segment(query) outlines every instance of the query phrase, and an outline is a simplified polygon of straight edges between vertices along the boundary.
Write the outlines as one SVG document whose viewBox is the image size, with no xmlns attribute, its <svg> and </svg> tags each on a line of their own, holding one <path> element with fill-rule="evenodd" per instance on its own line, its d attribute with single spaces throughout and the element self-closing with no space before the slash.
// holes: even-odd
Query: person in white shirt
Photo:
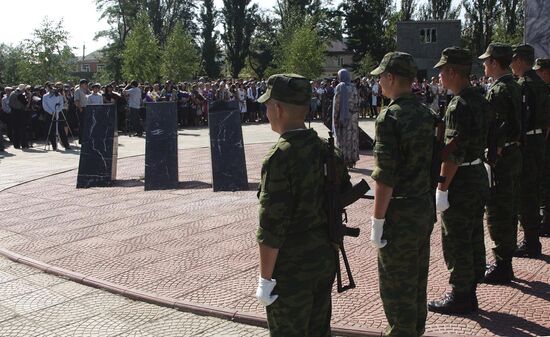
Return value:
<svg viewBox="0 0 550 337">
<path fill-rule="evenodd" d="M 103 100 L 103 96 L 100 92 L 101 85 L 98 83 L 94 83 L 92 86 L 92 92 L 91 94 L 87 96 L 87 104 L 90 105 L 100 105 L 104 103 Z"/>
<path fill-rule="evenodd" d="M 64 127 L 59 127 L 59 115 L 63 108 L 64 100 L 63 96 L 59 92 L 60 88 L 54 87 L 50 87 L 48 92 L 42 98 L 42 106 L 45 112 L 45 127 L 47 128 L 46 132 L 48 136 L 48 140 L 55 152 L 57 149 L 57 144 L 56 135 L 59 135 L 62 145 L 68 151 L 70 148 Z M 62 122 L 66 124 L 66 121 Z"/>
<path fill-rule="evenodd" d="M 237 100 L 239 104 L 240 112 L 242 117 L 242 121 L 245 122 L 249 120 L 247 111 L 246 100 L 246 92 L 244 88 L 242 83 L 241 82 L 238 86 L 236 96 Z"/>
<path fill-rule="evenodd" d="M 123 92 L 123 94 L 127 96 L 128 100 L 129 114 L 129 130 L 125 130 L 130 134 L 130 130 L 134 132 L 136 136 L 141 136 L 143 133 L 143 122 L 140 117 L 140 110 L 142 103 L 142 91 L 138 86 L 138 82 L 134 80 L 127 86 Z"/>
</svg>

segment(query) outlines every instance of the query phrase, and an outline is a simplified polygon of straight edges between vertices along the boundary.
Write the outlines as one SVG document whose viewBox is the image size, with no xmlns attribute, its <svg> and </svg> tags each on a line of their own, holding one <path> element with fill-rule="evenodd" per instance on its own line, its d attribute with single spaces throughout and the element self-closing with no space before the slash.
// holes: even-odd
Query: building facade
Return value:
<svg viewBox="0 0 550 337">
<path fill-rule="evenodd" d="M 345 41 L 332 41 L 329 45 L 325 54 L 325 66 L 322 74 L 326 77 L 335 77 L 340 69 L 345 68 L 351 71 L 353 63 L 353 59 L 354 53 L 348 50 Z"/>
<path fill-rule="evenodd" d="M 397 23 L 397 37 L 396 46 L 397 50 L 411 54 L 414 58 L 418 68 L 418 78 L 419 80 L 438 75 L 438 71 L 432 67 L 439 61 L 443 49 L 452 46 L 461 46 L 461 20 L 429 20 L 427 21 L 405 21 Z"/>
</svg>

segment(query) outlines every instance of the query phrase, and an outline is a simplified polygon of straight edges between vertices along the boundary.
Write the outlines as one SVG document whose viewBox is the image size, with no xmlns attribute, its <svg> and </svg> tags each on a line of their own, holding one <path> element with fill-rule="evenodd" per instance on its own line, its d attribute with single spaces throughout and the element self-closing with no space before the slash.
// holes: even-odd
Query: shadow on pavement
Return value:
<svg viewBox="0 0 550 337">
<path fill-rule="evenodd" d="M 526 294 L 533 296 L 538 297 L 547 301 L 550 303 L 550 285 L 543 282 L 537 281 L 529 281 L 521 279 L 515 278 L 513 284 L 512 282 L 511 287 L 517 289 Z"/>
<path fill-rule="evenodd" d="M 550 329 L 547 328 L 536 323 L 517 316 L 501 312 L 491 312 L 482 310 L 478 310 L 478 315 L 469 316 L 472 320 L 477 322 L 480 326 L 485 328 L 499 336 L 515 336 L 519 337 L 536 335 L 537 336 L 544 336 L 550 334 Z M 506 325 L 502 323 L 506 321 Z"/>
<path fill-rule="evenodd" d="M 182 182 L 179 182 L 178 187 L 178 189 L 205 189 L 212 188 L 212 184 L 200 181 L 186 181 Z"/>
<path fill-rule="evenodd" d="M 113 185 L 115 187 L 135 187 L 144 186 L 144 182 L 143 180 L 135 179 L 128 179 L 124 180 L 115 180 L 115 181 Z"/>
</svg>

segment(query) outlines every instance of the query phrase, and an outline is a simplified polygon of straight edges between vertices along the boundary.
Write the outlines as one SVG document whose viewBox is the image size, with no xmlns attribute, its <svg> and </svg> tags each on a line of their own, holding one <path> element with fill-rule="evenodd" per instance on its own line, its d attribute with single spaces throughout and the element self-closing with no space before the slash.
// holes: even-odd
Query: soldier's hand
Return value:
<svg viewBox="0 0 550 337">
<path fill-rule="evenodd" d="M 383 240 L 381 239 L 383 234 L 383 228 L 385 221 L 385 219 L 377 219 L 373 217 L 371 217 L 371 245 L 375 247 L 376 248 L 380 249 L 386 246 L 387 242 L 387 240 Z"/>
<path fill-rule="evenodd" d="M 278 295 L 271 295 L 272 292 L 276 284 L 276 280 L 274 279 L 269 280 L 265 279 L 260 276 L 258 286 L 256 292 L 256 297 L 262 305 L 267 306 L 271 305 L 278 297 Z"/>
<path fill-rule="evenodd" d="M 436 208 L 438 212 L 443 212 L 449 208 L 450 206 L 448 199 L 448 191 L 442 191 L 438 189 L 436 191 Z"/>
</svg>

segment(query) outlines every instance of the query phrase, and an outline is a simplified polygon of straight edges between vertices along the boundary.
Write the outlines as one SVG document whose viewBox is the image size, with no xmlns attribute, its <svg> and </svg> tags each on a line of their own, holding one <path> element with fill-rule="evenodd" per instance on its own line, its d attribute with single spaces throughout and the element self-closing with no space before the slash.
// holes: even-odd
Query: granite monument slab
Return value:
<svg viewBox="0 0 550 337">
<path fill-rule="evenodd" d="M 89 105 L 85 108 L 84 119 L 83 140 L 81 148 L 77 180 L 77 188 L 104 187 L 111 186 L 116 177 L 118 150 L 117 109 L 116 105 L 112 104 L 105 104 L 103 105 Z"/>
<path fill-rule="evenodd" d="M 221 191 L 233 191 L 248 190 L 248 184 L 246 164 L 244 145 L 241 124 L 241 119 L 238 102 L 226 102 L 221 101 L 213 103 L 210 107 L 208 116 L 212 169 L 212 183 L 214 192 Z"/>
<path fill-rule="evenodd" d="M 145 190 L 153 190 L 176 189 L 179 181 L 178 172 L 178 148 L 177 111 L 176 102 L 146 103 L 146 141 L 145 164 Z"/>
</svg>

